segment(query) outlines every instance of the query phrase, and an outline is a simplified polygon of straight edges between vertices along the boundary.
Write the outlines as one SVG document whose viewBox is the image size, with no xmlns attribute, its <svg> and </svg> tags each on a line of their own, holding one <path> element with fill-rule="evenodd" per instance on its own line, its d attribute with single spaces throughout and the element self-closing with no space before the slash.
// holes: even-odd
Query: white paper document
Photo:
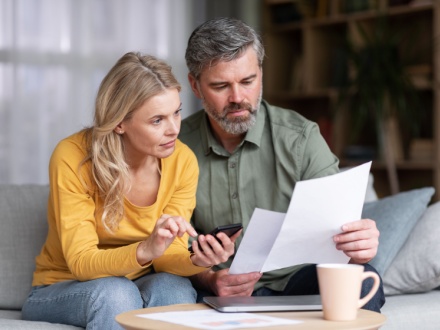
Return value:
<svg viewBox="0 0 440 330">
<path fill-rule="evenodd" d="M 204 329 L 231 329 L 244 328 L 271 327 L 279 325 L 293 325 L 302 323 L 303 321 L 272 317 L 254 313 L 221 313 L 211 309 L 209 310 L 183 311 L 145 314 L 136 315 L 139 317 L 167 322 L 183 325 L 189 327 Z"/>
<path fill-rule="evenodd" d="M 371 164 L 370 162 L 342 172 L 326 177 L 297 182 L 286 214 L 256 208 L 253 214 L 244 236 L 230 268 L 230 274 L 239 274 L 257 271 L 265 272 L 304 263 L 347 263 L 349 259 L 343 252 L 336 250 L 333 236 L 341 232 L 341 226 L 346 223 L 358 220 L 361 218 Z"/>
</svg>

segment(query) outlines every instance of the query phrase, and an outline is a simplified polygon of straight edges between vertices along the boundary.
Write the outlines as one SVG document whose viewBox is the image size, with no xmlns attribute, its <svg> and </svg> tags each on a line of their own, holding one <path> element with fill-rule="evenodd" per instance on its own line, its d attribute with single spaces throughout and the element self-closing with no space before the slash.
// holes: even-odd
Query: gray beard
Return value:
<svg viewBox="0 0 440 330">
<path fill-rule="evenodd" d="M 261 102 L 262 96 L 261 92 L 257 102 L 256 108 L 252 109 L 248 109 L 249 111 L 249 116 L 246 118 L 240 118 L 228 119 L 226 116 L 227 111 L 225 109 L 224 113 L 220 114 L 214 110 L 206 103 L 204 98 L 202 102 L 207 114 L 216 122 L 217 122 L 222 129 L 229 134 L 238 135 L 245 133 L 255 125 L 256 121 L 257 112 Z"/>
</svg>

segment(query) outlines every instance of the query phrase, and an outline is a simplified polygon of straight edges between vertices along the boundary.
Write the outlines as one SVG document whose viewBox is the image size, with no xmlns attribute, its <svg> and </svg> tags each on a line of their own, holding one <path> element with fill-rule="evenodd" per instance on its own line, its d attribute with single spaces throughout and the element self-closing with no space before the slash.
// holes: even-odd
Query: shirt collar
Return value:
<svg viewBox="0 0 440 330">
<path fill-rule="evenodd" d="M 216 139 L 211 131 L 211 127 L 209 121 L 208 115 L 204 111 L 203 115 L 203 119 L 201 123 L 201 127 L 202 135 L 201 133 L 202 144 L 205 155 L 208 155 L 212 150 L 218 154 L 224 154 L 225 152 L 228 154 Z M 265 123 L 266 119 L 266 113 L 267 103 L 263 100 L 257 113 L 255 125 L 248 131 L 243 141 L 240 145 L 241 147 L 245 141 L 253 144 L 259 147 L 261 142 L 262 137 Z"/>
</svg>

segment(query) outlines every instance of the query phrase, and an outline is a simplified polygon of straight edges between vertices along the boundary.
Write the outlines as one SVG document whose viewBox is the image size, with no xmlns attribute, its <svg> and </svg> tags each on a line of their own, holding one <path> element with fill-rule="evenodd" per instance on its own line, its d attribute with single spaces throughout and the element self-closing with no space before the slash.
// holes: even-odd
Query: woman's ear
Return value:
<svg viewBox="0 0 440 330">
<path fill-rule="evenodd" d="M 120 123 L 114 128 L 114 132 L 118 134 L 122 134 L 124 133 L 122 122 Z"/>
</svg>

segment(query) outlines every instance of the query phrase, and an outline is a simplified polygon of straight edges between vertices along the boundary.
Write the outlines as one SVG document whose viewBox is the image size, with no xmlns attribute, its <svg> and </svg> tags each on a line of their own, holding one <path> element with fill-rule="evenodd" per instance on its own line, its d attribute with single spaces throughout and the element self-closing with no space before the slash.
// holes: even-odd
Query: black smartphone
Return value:
<svg viewBox="0 0 440 330">
<path fill-rule="evenodd" d="M 234 224 L 222 225 L 217 227 L 210 232 L 209 231 L 209 235 L 211 235 L 216 238 L 219 243 L 221 243 L 221 240 L 215 235 L 219 233 L 219 232 L 223 232 L 229 237 L 230 237 L 236 233 L 241 229 L 243 228 L 242 224 L 240 223 L 236 223 Z M 187 249 L 192 253 L 193 251 L 192 246 Z M 201 248 L 200 249 L 203 251 Z"/>
</svg>

